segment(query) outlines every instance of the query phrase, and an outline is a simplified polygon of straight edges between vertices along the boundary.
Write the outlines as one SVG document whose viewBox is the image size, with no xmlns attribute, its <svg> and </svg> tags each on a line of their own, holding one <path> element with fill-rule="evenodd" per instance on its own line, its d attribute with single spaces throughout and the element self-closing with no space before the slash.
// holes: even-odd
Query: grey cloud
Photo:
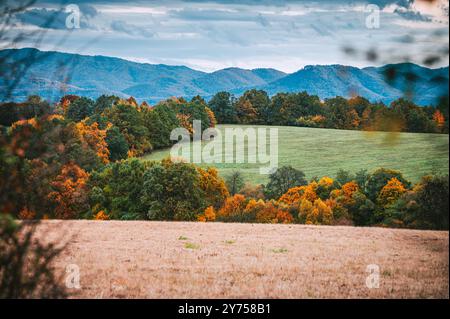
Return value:
<svg viewBox="0 0 450 319">
<path fill-rule="evenodd" d="M 81 3 L 83 4 L 79 4 L 79 6 L 81 13 L 90 18 L 94 17 L 98 15 L 98 12 L 95 7 L 91 6 L 92 5 Z"/>
<path fill-rule="evenodd" d="M 255 21 L 258 19 L 258 15 L 254 13 L 250 12 L 238 11 L 234 11 L 214 9 L 182 9 L 180 10 L 169 10 L 169 16 L 177 18 L 187 20 L 200 20 L 223 21 Z"/>
<path fill-rule="evenodd" d="M 133 36 L 140 36 L 148 38 L 155 36 L 155 33 L 146 29 L 120 20 L 116 20 L 111 23 L 111 29 L 114 31 L 124 33 Z"/>
<path fill-rule="evenodd" d="M 51 29 L 60 30 L 66 29 L 66 20 L 70 13 L 65 11 L 64 7 L 59 10 L 43 8 L 34 8 L 16 14 L 15 18 L 24 24 L 32 25 L 47 29 Z M 89 18 L 95 17 L 98 13 L 94 7 L 87 5 L 79 5 L 81 15 L 80 20 L 80 28 L 91 28 L 88 22 Z"/>
</svg>

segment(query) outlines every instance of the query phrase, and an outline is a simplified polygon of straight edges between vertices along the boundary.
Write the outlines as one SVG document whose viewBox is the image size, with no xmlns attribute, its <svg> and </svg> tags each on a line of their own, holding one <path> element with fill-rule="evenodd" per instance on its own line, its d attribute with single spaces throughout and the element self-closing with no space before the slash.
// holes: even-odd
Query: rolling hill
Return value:
<svg viewBox="0 0 450 319">
<path fill-rule="evenodd" d="M 294 127 L 276 127 L 278 131 L 278 167 L 289 165 L 305 172 L 308 179 L 316 176 L 321 177 L 326 175 L 334 177 L 340 168 L 354 173 L 366 168 L 369 172 L 381 167 L 400 170 L 407 179 L 415 183 L 419 181 L 422 176 L 433 173 L 438 174 L 447 174 L 449 167 L 449 143 L 447 135 L 439 134 L 369 132 L 343 130 Z M 224 163 L 204 164 L 200 166 L 216 166 L 222 176 L 227 176 L 237 169 L 243 174 L 245 181 L 253 184 L 266 183 L 269 176 L 260 174 L 259 168 L 268 166 L 268 163 Z M 170 156 L 170 149 L 156 151 L 142 158 L 146 160 L 159 160 Z M 247 154 L 247 142 L 243 144 L 235 146 L 236 153 Z M 222 131 L 222 137 L 226 127 L 236 127 L 232 125 L 218 125 L 217 128 Z M 256 128 L 265 126 L 238 126 L 242 128 Z"/>
<path fill-rule="evenodd" d="M 238 95 L 251 88 L 264 89 L 271 95 L 281 92 L 295 92 L 306 91 L 310 94 L 315 94 L 323 99 L 339 95 L 346 97 L 357 94 L 365 97 L 372 101 L 381 101 L 387 103 L 404 95 L 404 91 L 411 91 L 415 93 L 411 98 L 420 105 L 435 104 L 439 96 L 448 95 L 448 85 L 449 79 L 448 68 L 431 69 L 408 63 L 378 67 L 359 68 L 340 65 L 324 65 L 308 66 L 290 75 L 274 69 L 264 68 L 249 70 L 238 68 L 229 68 L 209 73 L 198 71 L 184 66 L 138 63 L 112 57 L 83 55 L 55 52 L 46 52 L 27 48 L 25 49 L 9 49 L 0 51 L 0 58 L 12 65 L 24 60 L 24 67 L 30 60 L 34 61 L 21 76 L 21 80 L 15 88 L 11 96 L 5 96 L 7 81 L 0 79 L 0 100 L 12 100 L 20 101 L 33 94 L 39 95 L 51 101 L 55 101 L 65 94 L 73 94 L 95 98 L 103 94 L 113 94 L 124 97 L 133 96 L 139 101 L 145 100 L 152 103 L 174 96 L 192 97 L 198 95 L 208 98 L 220 91 L 230 91 Z M 391 83 L 387 83 L 385 75 L 387 70 L 393 71 L 399 76 Z M 405 85 L 410 78 L 414 78 L 414 85 L 410 87 Z"/>
</svg>

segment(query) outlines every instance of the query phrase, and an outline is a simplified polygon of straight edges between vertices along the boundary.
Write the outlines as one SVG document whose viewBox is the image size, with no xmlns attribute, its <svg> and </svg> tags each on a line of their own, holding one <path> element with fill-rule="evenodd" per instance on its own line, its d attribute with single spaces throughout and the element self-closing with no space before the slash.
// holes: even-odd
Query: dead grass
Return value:
<svg viewBox="0 0 450 319">
<path fill-rule="evenodd" d="M 419 298 L 449 298 L 449 232 L 327 226 L 230 224 L 212 223 L 89 221 L 46 221 L 40 228 L 46 238 L 58 237 L 61 233 L 77 235 L 67 250 L 58 260 L 55 266 L 62 272 L 68 264 L 76 264 L 80 267 L 81 289 L 74 291 L 73 297 L 84 298 Z M 380 289 L 368 289 L 365 283 L 368 275 L 366 268 L 368 264 L 377 264 L 380 268 Z M 58 228 L 56 233 L 48 232 Z"/>
</svg>

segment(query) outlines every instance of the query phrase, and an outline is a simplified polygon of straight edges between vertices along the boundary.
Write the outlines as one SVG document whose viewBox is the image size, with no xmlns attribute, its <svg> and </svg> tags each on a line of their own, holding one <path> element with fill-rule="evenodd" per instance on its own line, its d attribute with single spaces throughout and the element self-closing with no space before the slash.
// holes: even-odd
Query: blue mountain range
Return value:
<svg viewBox="0 0 450 319">
<path fill-rule="evenodd" d="M 152 104 L 173 96 L 182 96 L 188 98 L 199 95 L 207 99 L 220 91 L 229 91 L 236 95 L 242 94 L 245 90 L 254 88 L 265 90 L 271 95 L 281 92 L 299 92 L 304 91 L 318 96 L 323 99 L 338 96 L 348 97 L 356 95 L 362 96 L 373 102 L 379 101 L 389 103 L 397 98 L 406 96 L 419 105 L 436 105 L 438 97 L 448 95 L 449 67 L 432 69 L 409 63 L 387 65 L 380 67 L 359 68 L 341 65 L 315 65 L 307 66 L 290 75 L 274 69 L 265 68 L 249 70 L 238 68 L 228 68 L 209 73 L 198 71 L 185 66 L 139 63 L 113 57 L 81 55 L 57 52 L 47 52 L 27 48 L 25 49 L 9 49 L 0 51 L 0 59 L 13 66 L 24 62 L 26 66 L 20 76 L 22 80 L 15 85 L 11 95 L 6 97 L 6 86 L 10 83 L 5 79 L 0 79 L 0 100 L 24 101 L 28 96 L 36 94 L 50 101 L 56 101 L 66 93 L 95 98 L 103 94 L 112 94 L 124 97 L 134 96 L 138 101 L 146 101 Z M 31 56 L 34 63 L 28 63 Z"/>
</svg>

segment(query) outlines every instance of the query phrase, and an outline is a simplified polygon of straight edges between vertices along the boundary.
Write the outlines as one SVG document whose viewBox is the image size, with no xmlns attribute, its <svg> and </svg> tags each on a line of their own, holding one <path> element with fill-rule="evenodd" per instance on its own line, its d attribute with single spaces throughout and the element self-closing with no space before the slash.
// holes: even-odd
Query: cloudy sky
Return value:
<svg viewBox="0 0 450 319">
<path fill-rule="evenodd" d="M 355 0 L 351 1 L 337 0 L 272 0 L 221 0 L 137 1 L 133 0 L 99 1 L 90 0 L 74 1 L 80 10 L 80 29 L 67 29 L 66 19 L 69 14 L 65 12 L 70 1 L 62 3 L 56 0 L 38 1 L 25 11 L 14 16 L 14 32 L 46 31 L 37 45 L 35 37 L 30 37 L 15 44 L 16 47 L 37 47 L 44 50 L 54 50 L 81 54 L 114 56 L 140 62 L 185 65 L 202 71 L 212 71 L 227 67 L 257 68 L 262 67 L 271 67 L 287 72 L 292 72 L 310 64 L 342 64 L 358 66 L 377 65 L 410 60 L 423 65 L 426 57 L 440 55 L 441 59 L 435 61 L 434 67 L 448 65 L 448 42 L 449 0 Z M 380 8 L 378 26 L 376 14 L 375 8 Z"/>
</svg>

